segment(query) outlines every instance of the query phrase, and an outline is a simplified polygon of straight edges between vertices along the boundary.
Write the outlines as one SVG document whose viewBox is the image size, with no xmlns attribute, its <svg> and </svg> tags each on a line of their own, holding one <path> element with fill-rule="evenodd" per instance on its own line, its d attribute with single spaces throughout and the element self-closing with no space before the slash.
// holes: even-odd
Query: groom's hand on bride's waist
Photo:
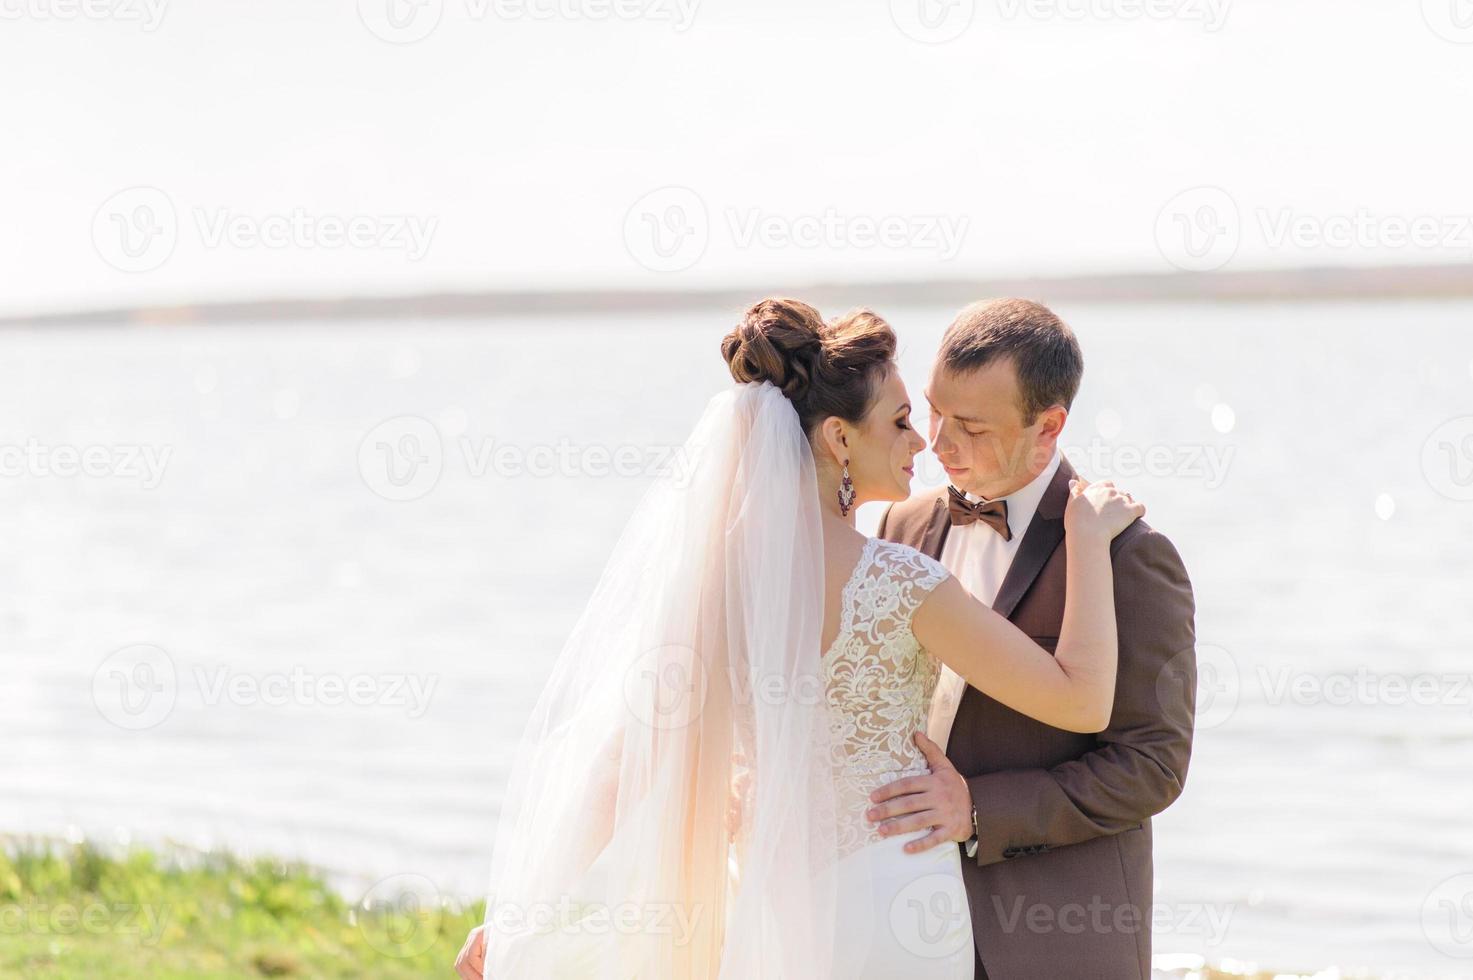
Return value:
<svg viewBox="0 0 1473 980">
<path fill-rule="evenodd" d="M 924 755 L 930 770 L 929 774 L 901 778 L 879 788 L 870 795 L 872 805 L 865 815 L 882 836 L 888 837 L 931 829 L 930 834 L 905 846 L 906 852 L 919 853 L 950 842 L 968 841 L 974 832 L 971 794 L 966 781 L 951 764 L 940 747 L 922 732 L 916 732 L 915 742 Z"/>
</svg>

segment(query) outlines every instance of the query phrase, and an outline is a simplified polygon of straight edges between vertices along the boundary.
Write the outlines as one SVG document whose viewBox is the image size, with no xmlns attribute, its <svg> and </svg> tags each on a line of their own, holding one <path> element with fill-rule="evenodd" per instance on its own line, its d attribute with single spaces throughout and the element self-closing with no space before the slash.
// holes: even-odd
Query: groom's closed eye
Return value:
<svg viewBox="0 0 1473 980">
<path fill-rule="evenodd" d="M 985 427 L 975 428 L 962 424 L 962 431 L 969 436 L 976 437 L 986 435 L 988 431 Z M 933 426 L 938 426 L 946 420 L 946 416 L 932 407 L 929 416 L 930 421 Z"/>
</svg>

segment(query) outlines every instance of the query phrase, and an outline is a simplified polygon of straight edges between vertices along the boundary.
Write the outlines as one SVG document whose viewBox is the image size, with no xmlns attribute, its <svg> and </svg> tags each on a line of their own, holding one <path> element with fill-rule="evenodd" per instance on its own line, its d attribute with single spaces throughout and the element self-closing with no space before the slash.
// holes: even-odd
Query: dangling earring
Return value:
<svg viewBox="0 0 1473 980">
<path fill-rule="evenodd" d="M 856 495 L 848 467 L 848 460 L 844 460 L 841 486 L 837 492 L 838 500 L 842 516 L 847 516 L 854 503 Z"/>
</svg>

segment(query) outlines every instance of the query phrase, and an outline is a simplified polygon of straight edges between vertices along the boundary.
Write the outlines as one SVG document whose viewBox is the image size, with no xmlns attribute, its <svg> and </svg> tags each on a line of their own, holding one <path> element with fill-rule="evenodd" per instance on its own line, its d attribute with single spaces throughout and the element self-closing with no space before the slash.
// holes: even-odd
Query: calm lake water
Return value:
<svg viewBox="0 0 1473 980">
<path fill-rule="evenodd" d="M 0 740 L 0 831 L 219 847 L 307 858 L 363 889 L 388 876 L 424 876 L 449 896 L 483 892 L 509 749 L 632 504 L 725 378 L 716 347 L 734 313 L 150 329 L 80 329 L 0 333 Z M 1473 304 L 1061 306 L 1085 346 L 1089 368 L 1065 441 L 1084 470 L 1132 488 L 1182 552 L 1197 589 L 1203 679 L 1200 728 L 1186 795 L 1157 822 L 1157 951 L 1249 960 L 1283 969 L 1368 967 L 1388 976 L 1473 976 L 1473 876 L 1473 797 Z M 893 309 L 907 382 L 916 399 L 949 309 Z M 942 482 L 929 457 L 917 485 Z"/>
</svg>

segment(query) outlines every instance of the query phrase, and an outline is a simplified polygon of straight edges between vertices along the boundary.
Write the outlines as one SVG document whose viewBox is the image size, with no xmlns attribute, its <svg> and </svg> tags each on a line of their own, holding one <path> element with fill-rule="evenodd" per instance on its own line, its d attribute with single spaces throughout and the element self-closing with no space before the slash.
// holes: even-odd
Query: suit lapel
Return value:
<svg viewBox="0 0 1473 980">
<path fill-rule="evenodd" d="M 1021 542 L 997 595 L 993 608 L 1001 617 L 1010 618 L 1018 605 L 1064 537 L 1063 513 L 1068 501 L 1068 482 L 1075 478 L 1075 472 L 1067 460 L 1061 460 L 1059 468 L 1040 501 L 1038 508 Z"/>
</svg>

